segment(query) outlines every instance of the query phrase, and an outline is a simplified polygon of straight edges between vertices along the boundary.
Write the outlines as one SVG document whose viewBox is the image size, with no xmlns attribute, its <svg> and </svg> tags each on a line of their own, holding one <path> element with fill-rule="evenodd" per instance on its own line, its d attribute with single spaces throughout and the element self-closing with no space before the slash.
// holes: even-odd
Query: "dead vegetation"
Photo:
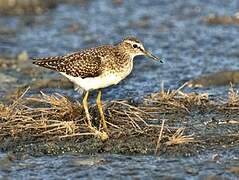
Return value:
<svg viewBox="0 0 239 180">
<path fill-rule="evenodd" d="M 166 113 L 175 113 L 179 112 L 184 113 L 188 113 L 192 109 L 195 107 L 204 108 L 207 106 L 211 106 L 212 102 L 209 101 L 208 94 L 204 94 L 190 93 L 186 94 L 180 90 L 188 84 L 186 83 L 178 89 L 176 90 L 167 90 L 166 92 L 163 88 L 161 92 L 152 94 L 148 97 L 145 98 L 145 105 L 148 106 L 152 106 L 152 109 L 156 108 L 157 112 Z"/>
<path fill-rule="evenodd" d="M 177 90 L 167 91 L 162 90 L 161 92 L 152 94 L 144 99 L 143 103 L 136 106 L 131 104 L 127 101 L 113 101 L 104 103 L 105 114 L 107 118 L 109 138 L 116 140 L 122 138 L 126 138 L 142 136 L 148 137 L 154 142 L 155 154 L 159 151 L 161 146 L 169 146 L 199 142 L 194 134 L 190 132 L 181 124 L 181 126 L 170 126 L 170 116 L 166 114 L 188 114 L 196 108 L 206 110 L 211 108 L 217 111 L 229 111 L 233 110 L 238 112 L 239 102 L 238 92 L 231 88 L 229 92 L 228 102 L 217 102 L 210 100 L 207 94 L 183 93 L 181 90 L 183 86 Z M 26 144 L 36 142 L 59 141 L 75 138 L 79 143 L 97 137 L 99 123 L 98 121 L 99 117 L 95 105 L 90 107 L 90 111 L 95 129 L 89 128 L 86 124 L 86 120 L 82 106 L 79 102 L 70 100 L 66 97 L 59 94 L 49 95 L 42 93 L 40 95 L 29 97 L 25 96 L 26 90 L 15 100 L 6 104 L 0 104 L 0 136 L 1 142 L 8 141 L 16 144 L 21 143 Z"/>
<path fill-rule="evenodd" d="M 184 135 L 184 132 L 185 128 L 181 128 L 177 129 L 175 133 L 170 137 L 167 138 L 169 139 L 166 143 L 166 145 L 174 145 L 186 143 L 195 142 L 194 137 L 193 139 L 193 134 L 189 135 Z"/>
<path fill-rule="evenodd" d="M 239 96 L 238 91 L 233 88 L 232 85 L 231 86 L 228 93 L 228 101 L 224 103 L 219 105 L 218 109 L 222 112 L 237 114 L 239 114 Z"/>
<path fill-rule="evenodd" d="M 229 89 L 228 98 L 228 104 L 227 102 L 228 106 L 232 106 L 239 107 L 239 96 L 238 91 L 234 89 L 232 87 Z"/>
</svg>

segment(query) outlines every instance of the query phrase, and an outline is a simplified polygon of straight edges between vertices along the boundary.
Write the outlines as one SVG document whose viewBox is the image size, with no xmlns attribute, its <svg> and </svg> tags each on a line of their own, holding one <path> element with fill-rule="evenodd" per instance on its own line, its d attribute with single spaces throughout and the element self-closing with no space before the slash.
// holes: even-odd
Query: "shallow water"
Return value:
<svg viewBox="0 0 239 180">
<path fill-rule="evenodd" d="M 94 46 L 99 44 L 116 43 L 124 37 L 128 35 L 134 35 L 140 38 L 144 42 L 146 47 L 153 51 L 155 55 L 162 56 L 165 60 L 165 64 L 156 63 L 146 58 L 137 58 L 135 61 L 135 67 L 133 72 L 128 79 L 124 81 L 118 86 L 112 87 L 105 90 L 107 98 L 122 98 L 126 96 L 140 96 L 152 92 L 159 91 L 162 81 L 163 81 L 166 87 L 174 88 L 179 86 L 185 81 L 203 74 L 205 74 L 226 69 L 238 69 L 239 65 L 238 61 L 237 46 L 239 42 L 238 37 L 238 26 L 209 26 L 203 22 L 203 17 L 211 13 L 231 15 L 237 12 L 238 4 L 234 1 L 230 3 L 222 1 L 219 2 L 215 1 L 195 1 L 152 1 L 148 2 L 142 1 L 135 1 L 125 2 L 121 5 L 115 5 L 108 1 L 103 1 L 89 2 L 82 6 L 64 5 L 60 5 L 58 8 L 40 16 L 30 17 L 0 17 L 0 25 L 16 31 L 15 35 L 4 35 L 0 36 L 0 49 L 1 55 L 11 56 L 26 50 L 31 56 L 44 56 L 64 54 L 70 52 L 75 51 L 81 48 Z M 226 93 L 227 88 L 213 88 L 207 91 L 216 94 L 221 94 Z M 68 91 L 66 93 L 77 95 L 74 91 Z M 57 74 L 49 71 L 48 76 Z M 26 78 L 18 78 L 20 83 Z M 72 30 L 75 25 L 76 28 Z"/>
<path fill-rule="evenodd" d="M 150 1 L 138 0 L 126 1 L 119 6 L 109 1 L 103 0 L 101 1 L 93 1 L 80 6 L 64 4 L 53 10 L 40 16 L 9 17 L 0 17 L 0 27 L 9 29 L 8 33 L 0 34 L 0 56 L 13 57 L 23 51 L 27 51 L 30 56 L 46 56 L 63 54 L 87 47 L 117 42 L 127 35 L 134 35 L 140 38 L 153 53 L 166 59 L 164 64 L 156 63 L 145 58 L 136 58 L 134 71 L 128 78 L 117 86 L 104 90 L 106 99 L 113 99 L 129 97 L 139 98 L 143 95 L 160 90 L 161 83 L 164 82 L 166 88 L 176 88 L 191 78 L 221 70 L 239 69 L 239 56 L 238 52 L 239 36 L 238 26 L 234 25 L 226 26 L 210 26 L 203 22 L 203 17 L 211 13 L 215 13 L 219 15 L 232 15 L 237 12 L 239 5 L 237 1 L 198 0 L 178 1 L 171 0 L 159 1 L 155 0 Z M 180 177 L 186 176 L 190 178 L 212 175 L 224 176 L 232 179 L 236 176 L 226 171 L 230 166 L 239 166 L 238 151 L 234 149 L 219 153 L 222 161 L 216 162 L 208 162 L 214 152 L 196 157 L 171 159 L 149 156 L 142 156 L 98 155 L 94 156 L 68 155 L 53 157 L 46 156 L 37 158 L 29 157 L 11 162 L 9 168 L 1 170 L 1 176 L 5 177 L 9 175 L 13 178 L 48 178 L 74 178 L 78 177 L 91 178 L 101 177 L 109 179 L 113 177 L 119 178 L 123 175 L 128 178 L 132 176 L 141 178 Z M 0 95 L 4 94 L 11 88 L 31 82 L 31 78 L 14 70 L 1 70 L 5 77 L 1 79 Z M 203 91 L 215 96 L 227 96 L 228 86 L 191 90 L 195 91 Z M 72 90 L 47 89 L 45 91 L 62 93 L 78 98 L 78 94 Z M 52 77 L 57 74 L 49 71 L 42 78 Z M 190 174 L 184 170 L 189 167 Z M 7 154 L 2 154 L 3 159 Z"/>
<path fill-rule="evenodd" d="M 129 156 L 101 154 L 99 155 L 90 156 L 75 154 L 67 154 L 59 156 L 29 157 L 20 157 L 21 160 L 15 160 L 11 161 L 6 165 L 1 168 L 0 173 L 1 178 L 7 177 L 17 179 L 38 179 L 42 178 L 47 179 L 74 179 L 78 178 L 83 179 L 95 179 L 93 178 L 102 179 L 130 179 L 134 178 L 145 179 L 172 178 L 183 179 L 183 178 L 190 179 L 214 178 L 218 179 L 219 177 L 223 178 L 236 179 L 237 175 L 230 172 L 233 171 L 233 167 L 238 167 L 239 164 L 238 157 L 233 156 L 230 151 L 226 152 L 226 153 L 222 151 L 216 152 L 217 151 L 206 154 L 199 155 L 191 158 L 169 158 L 150 156 Z M 7 155 L 2 155 L 1 159 L 3 159 Z"/>
</svg>

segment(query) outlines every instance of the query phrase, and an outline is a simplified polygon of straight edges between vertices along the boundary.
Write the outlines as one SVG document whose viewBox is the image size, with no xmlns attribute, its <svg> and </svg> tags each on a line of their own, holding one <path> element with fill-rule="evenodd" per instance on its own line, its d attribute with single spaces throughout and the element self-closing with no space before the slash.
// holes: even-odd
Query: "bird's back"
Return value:
<svg viewBox="0 0 239 180">
<path fill-rule="evenodd" d="M 88 77 L 95 77 L 100 75 L 102 71 L 102 64 L 106 57 L 109 56 L 113 56 L 112 52 L 113 52 L 114 47 L 109 45 L 104 45 L 106 46 L 101 46 L 99 47 L 86 49 L 63 56 L 57 56 L 41 58 L 34 58 L 35 61 L 32 63 L 49 69 L 51 69 L 60 72 L 65 73 L 68 75 L 75 77 L 87 78 Z"/>
</svg>

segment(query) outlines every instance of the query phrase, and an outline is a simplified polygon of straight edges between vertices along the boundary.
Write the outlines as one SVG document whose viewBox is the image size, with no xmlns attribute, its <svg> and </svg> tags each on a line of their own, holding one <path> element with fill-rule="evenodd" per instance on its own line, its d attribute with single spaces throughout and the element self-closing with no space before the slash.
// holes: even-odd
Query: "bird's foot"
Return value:
<svg viewBox="0 0 239 180">
<path fill-rule="evenodd" d="M 109 135 L 104 131 L 98 131 L 99 134 L 96 133 L 96 136 L 100 139 L 102 140 L 100 141 L 104 141 L 103 142 L 109 139 Z"/>
<path fill-rule="evenodd" d="M 109 137 L 107 133 L 108 132 L 102 131 L 100 131 L 95 128 L 96 127 L 89 126 L 89 127 L 91 131 L 95 136 L 96 137 L 100 139 L 100 140 L 104 142 L 105 141 L 109 139 Z"/>
</svg>

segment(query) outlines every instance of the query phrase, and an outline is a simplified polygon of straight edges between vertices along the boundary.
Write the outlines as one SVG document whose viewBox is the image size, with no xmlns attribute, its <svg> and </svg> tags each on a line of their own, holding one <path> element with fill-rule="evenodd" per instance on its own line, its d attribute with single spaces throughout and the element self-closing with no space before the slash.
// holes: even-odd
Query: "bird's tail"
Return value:
<svg viewBox="0 0 239 180">
<path fill-rule="evenodd" d="M 55 70 L 56 68 L 57 70 L 57 67 L 63 60 L 62 56 L 56 56 L 52 57 L 48 57 L 38 58 L 33 58 L 34 61 L 32 63 L 36 65 L 51 69 Z"/>
</svg>

